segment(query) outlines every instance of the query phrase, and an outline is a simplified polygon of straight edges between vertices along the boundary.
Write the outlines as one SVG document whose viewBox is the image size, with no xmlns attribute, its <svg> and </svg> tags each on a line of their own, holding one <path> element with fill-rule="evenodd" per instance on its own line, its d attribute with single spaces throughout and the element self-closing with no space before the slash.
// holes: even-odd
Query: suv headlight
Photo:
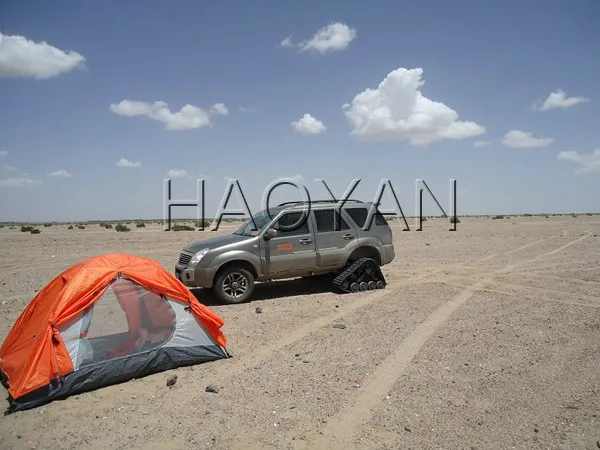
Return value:
<svg viewBox="0 0 600 450">
<path fill-rule="evenodd" d="M 206 248 L 199 251 L 194 255 L 190 261 L 189 265 L 197 265 L 205 254 L 210 250 L 207 248 Z"/>
</svg>

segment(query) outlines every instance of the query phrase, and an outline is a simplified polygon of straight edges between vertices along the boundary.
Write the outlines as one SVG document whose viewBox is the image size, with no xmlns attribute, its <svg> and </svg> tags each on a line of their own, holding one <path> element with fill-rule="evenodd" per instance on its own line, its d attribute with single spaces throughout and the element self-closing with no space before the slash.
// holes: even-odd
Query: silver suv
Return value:
<svg viewBox="0 0 600 450">
<path fill-rule="evenodd" d="M 328 274 L 339 274 L 353 267 L 359 262 L 368 261 L 372 266 L 365 269 L 369 274 L 380 273 L 379 267 L 391 262 L 395 255 L 391 230 L 387 221 L 373 203 L 347 199 L 345 203 L 333 201 L 294 202 L 284 203 L 256 214 L 232 234 L 192 243 L 184 248 L 175 267 L 175 275 L 185 286 L 193 288 L 211 288 L 218 298 L 227 303 L 240 303 L 249 299 L 254 289 L 254 283 L 279 279 Z M 343 289 L 349 292 L 384 287 L 384 281 L 374 278 L 368 283 L 343 280 Z"/>
</svg>

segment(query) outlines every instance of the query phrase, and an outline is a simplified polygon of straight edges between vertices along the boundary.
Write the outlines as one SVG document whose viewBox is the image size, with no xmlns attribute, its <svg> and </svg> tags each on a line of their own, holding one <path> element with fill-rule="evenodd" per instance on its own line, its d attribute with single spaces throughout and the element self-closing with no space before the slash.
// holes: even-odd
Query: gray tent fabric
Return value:
<svg viewBox="0 0 600 450">
<path fill-rule="evenodd" d="M 230 357 L 227 351 L 218 345 L 208 346 L 196 346 L 160 348 L 85 366 L 44 387 L 11 402 L 7 413 L 12 413 L 29 409 L 44 405 L 52 401 L 91 391 L 103 387 L 127 381 L 133 378 L 139 378 L 179 367 L 192 365 Z"/>
</svg>

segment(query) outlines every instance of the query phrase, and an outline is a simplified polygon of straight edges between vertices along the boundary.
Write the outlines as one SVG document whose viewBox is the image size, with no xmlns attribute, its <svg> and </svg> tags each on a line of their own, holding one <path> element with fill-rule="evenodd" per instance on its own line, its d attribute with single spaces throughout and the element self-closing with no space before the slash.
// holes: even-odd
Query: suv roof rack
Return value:
<svg viewBox="0 0 600 450">
<path fill-rule="evenodd" d="M 343 200 L 312 200 L 310 201 L 295 201 L 285 202 L 278 205 L 278 206 L 293 205 L 299 205 L 309 203 L 311 204 L 316 203 L 338 203 L 342 201 Z M 364 203 L 366 202 L 354 199 L 348 199 L 344 202 Z"/>
</svg>

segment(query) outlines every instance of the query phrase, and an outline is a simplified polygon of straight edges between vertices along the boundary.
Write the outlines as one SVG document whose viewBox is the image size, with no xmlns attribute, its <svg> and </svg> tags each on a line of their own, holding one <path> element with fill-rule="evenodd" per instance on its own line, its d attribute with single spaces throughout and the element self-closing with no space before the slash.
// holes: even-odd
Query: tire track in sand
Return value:
<svg viewBox="0 0 600 450">
<path fill-rule="evenodd" d="M 267 360 L 276 352 L 308 336 L 312 333 L 327 325 L 388 295 L 400 292 L 403 287 L 424 283 L 439 282 L 435 276 L 447 271 L 454 266 L 441 266 L 432 268 L 420 274 L 394 283 L 393 287 L 374 291 L 342 305 L 333 313 L 317 318 L 301 327 L 291 331 L 268 344 L 257 348 L 253 353 L 236 358 L 234 354 L 227 364 L 221 364 L 211 376 L 216 376 L 223 381 L 244 371 L 249 367 L 255 367 Z M 506 253 L 513 253 L 544 242 L 552 238 L 544 238 L 503 253 L 488 255 L 474 262 L 478 263 Z M 452 277 L 457 281 L 467 278 L 472 274 L 467 275 L 459 275 Z M 492 276 L 489 272 L 483 276 Z M 361 294 L 348 294 L 352 296 Z"/>
<path fill-rule="evenodd" d="M 587 296 L 591 301 L 591 303 L 587 303 L 578 301 L 566 300 L 546 297 L 540 300 L 544 302 L 559 303 L 568 305 L 589 307 L 594 308 L 600 308 L 600 297 L 593 297 Z M 508 290 L 508 289 L 517 287 L 517 285 L 509 284 L 506 283 L 502 284 L 494 282 L 494 283 L 499 285 L 499 288 L 490 286 L 486 286 L 479 291 L 486 292 L 494 292 L 503 295 L 514 296 L 516 292 Z M 470 286 L 454 282 L 446 282 L 447 285 L 466 289 Z M 527 287 L 521 286 L 519 284 L 518 289 L 527 289 Z M 549 291 L 547 292 L 555 294 L 561 292 Z M 531 300 L 529 297 L 525 296 L 523 300 Z M 502 289 L 504 286 L 506 289 Z"/>
<path fill-rule="evenodd" d="M 540 240 L 524 245 L 515 249 L 504 252 L 491 254 L 476 261 L 477 262 L 484 262 L 493 258 L 500 255 L 508 255 L 525 249 L 538 244 L 552 239 L 556 239 L 558 236 L 549 236 L 551 237 L 544 238 Z"/>
<path fill-rule="evenodd" d="M 352 396 L 338 415 L 328 422 L 327 426 L 310 446 L 314 448 L 352 448 L 354 443 L 354 437 L 362 425 L 367 422 L 376 409 L 415 356 L 438 329 L 448 321 L 454 312 L 469 300 L 478 291 L 485 288 L 487 284 L 493 281 L 494 274 L 505 273 L 526 264 L 557 253 L 575 244 L 588 237 L 589 233 L 560 247 L 525 261 L 519 262 L 493 272 L 490 276 L 471 285 L 449 301 L 441 306 L 432 313 L 421 323 L 413 331 L 388 358 L 379 364 L 357 394 Z"/>
</svg>

